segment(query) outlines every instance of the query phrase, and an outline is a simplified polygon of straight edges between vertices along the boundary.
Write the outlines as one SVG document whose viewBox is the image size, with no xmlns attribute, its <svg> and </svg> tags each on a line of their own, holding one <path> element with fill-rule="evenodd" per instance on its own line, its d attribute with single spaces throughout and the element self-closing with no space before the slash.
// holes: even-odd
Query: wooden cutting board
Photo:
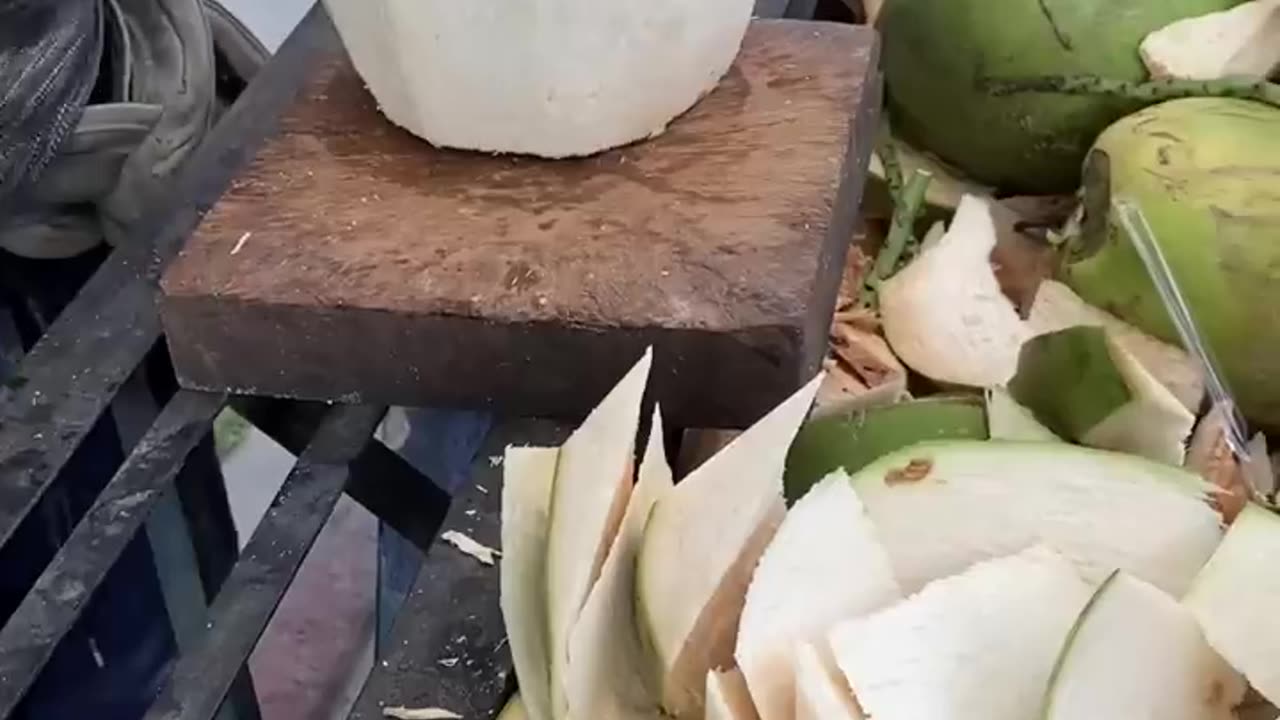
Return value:
<svg viewBox="0 0 1280 720">
<path fill-rule="evenodd" d="M 878 120 L 880 97 L 876 34 L 867 28 L 832 23 L 754 20 L 734 67 L 715 90 L 655 139 L 585 159 L 553 161 L 438 150 L 385 121 L 340 48 L 316 70 L 301 98 L 282 118 L 281 128 L 207 216 L 162 280 L 162 314 L 173 360 L 183 386 L 293 398 L 490 408 L 509 413 L 572 417 L 588 411 L 650 344 L 656 349 L 653 387 L 667 417 L 680 426 L 742 427 L 752 422 L 816 372 L 825 350 L 828 328 Z"/>
</svg>

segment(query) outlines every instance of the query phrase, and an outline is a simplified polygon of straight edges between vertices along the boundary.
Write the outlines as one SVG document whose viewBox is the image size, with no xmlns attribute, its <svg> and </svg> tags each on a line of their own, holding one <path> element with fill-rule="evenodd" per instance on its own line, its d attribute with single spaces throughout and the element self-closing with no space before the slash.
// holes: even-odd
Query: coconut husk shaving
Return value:
<svg viewBox="0 0 1280 720">
<path fill-rule="evenodd" d="M 1184 466 L 1196 472 L 1219 490 L 1213 501 L 1227 523 L 1231 523 L 1251 499 L 1267 500 L 1274 496 L 1275 482 L 1271 460 L 1268 454 L 1265 437 L 1259 433 L 1248 445 L 1248 459 L 1242 462 L 1236 458 L 1227 440 L 1227 415 L 1222 405 L 1215 405 L 1199 422 L 1190 440 Z"/>
</svg>

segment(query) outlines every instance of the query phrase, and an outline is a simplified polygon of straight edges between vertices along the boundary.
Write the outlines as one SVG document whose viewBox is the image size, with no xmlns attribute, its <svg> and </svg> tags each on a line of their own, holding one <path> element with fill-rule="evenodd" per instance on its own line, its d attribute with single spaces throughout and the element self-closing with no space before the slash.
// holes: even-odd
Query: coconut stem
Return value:
<svg viewBox="0 0 1280 720">
<path fill-rule="evenodd" d="M 982 81 L 982 86 L 991 94 L 997 96 L 1031 92 L 1079 95 L 1104 95 L 1147 103 L 1154 103 L 1189 97 L 1223 97 L 1257 101 L 1280 107 L 1280 84 L 1270 83 L 1262 79 L 1246 77 L 1232 77 L 1210 80 L 1158 79 L 1145 82 L 1118 81 L 1091 75 L 1054 75 L 1034 77 L 989 78 Z"/>
<path fill-rule="evenodd" d="M 931 173 L 921 170 L 915 170 L 902 192 L 898 194 L 890 229 L 884 245 L 878 254 L 874 264 L 864 283 L 859 300 L 860 305 L 870 305 L 874 298 L 876 289 L 886 279 L 892 275 L 908 243 L 914 239 L 914 227 L 932 177 Z"/>
<path fill-rule="evenodd" d="M 887 189 L 891 199 L 895 206 L 899 201 L 903 187 L 904 179 L 902 168 L 899 160 L 897 151 L 890 139 L 885 136 L 878 145 L 875 151 L 884 170 Z"/>
</svg>

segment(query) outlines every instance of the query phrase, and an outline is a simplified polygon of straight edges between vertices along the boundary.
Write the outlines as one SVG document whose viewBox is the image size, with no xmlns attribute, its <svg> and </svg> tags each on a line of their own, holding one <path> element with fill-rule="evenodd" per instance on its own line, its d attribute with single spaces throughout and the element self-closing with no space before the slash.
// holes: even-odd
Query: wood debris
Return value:
<svg viewBox="0 0 1280 720">
<path fill-rule="evenodd" d="M 474 558 L 483 564 L 491 566 L 495 564 L 495 558 L 500 555 L 500 551 L 486 546 L 476 541 L 470 537 L 458 531 L 451 530 L 443 533 L 441 539 L 453 546 L 461 552 Z"/>
</svg>

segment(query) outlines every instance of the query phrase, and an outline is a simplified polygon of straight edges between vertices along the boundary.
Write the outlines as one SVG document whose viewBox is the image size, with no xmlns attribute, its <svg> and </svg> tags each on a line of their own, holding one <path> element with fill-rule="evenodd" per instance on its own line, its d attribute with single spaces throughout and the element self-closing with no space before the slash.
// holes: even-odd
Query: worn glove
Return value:
<svg viewBox="0 0 1280 720">
<path fill-rule="evenodd" d="M 266 60 L 268 53 L 250 32 L 214 0 L 102 0 L 98 6 L 102 39 L 95 89 L 72 132 L 61 142 L 56 155 L 18 194 L 0 223 L 0 247 L 26 257 L 55 258 L 79 254 L 105 241 L 115 245 L 130 242 L 147 206 L 166 189 L 169 179 L 206 135 L 219 109 L 215 80 L 220 76 L 245 83 Z"/>
</svg>

